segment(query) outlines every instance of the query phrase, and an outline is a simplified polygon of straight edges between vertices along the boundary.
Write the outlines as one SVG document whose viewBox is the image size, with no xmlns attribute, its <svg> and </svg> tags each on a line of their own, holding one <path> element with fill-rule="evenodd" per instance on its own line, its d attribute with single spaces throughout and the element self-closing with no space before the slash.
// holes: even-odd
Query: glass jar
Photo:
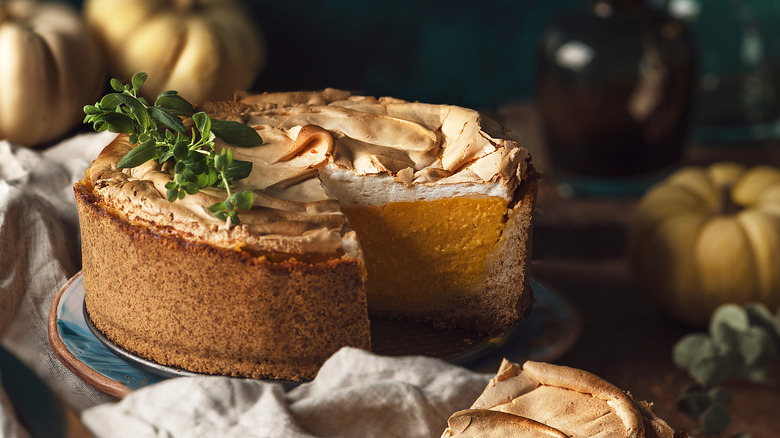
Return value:
<svg viewBox="0 0 780 438">
<path fill-rule="evenodd" d="M 542 35 L 537 58 L 537 100 L 542 128 L 552 168 L 548 170 L 565 191 L 575 194 L 639 193 L 649 184 L 648 180 L 674 163 L 681 157 L 688 127 L 697 62 L 693 37 L 684 24 L 666 14 L 647 8 L 641 0 L 600 0 L 592 2 L 589 8 L 562 15 Z"/>
</svg>

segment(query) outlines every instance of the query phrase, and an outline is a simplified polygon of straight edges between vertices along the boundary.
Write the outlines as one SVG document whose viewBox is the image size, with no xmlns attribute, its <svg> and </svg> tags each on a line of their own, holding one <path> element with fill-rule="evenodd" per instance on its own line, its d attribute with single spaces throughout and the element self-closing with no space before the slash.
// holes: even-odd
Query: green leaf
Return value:
<svg viewBox="0 0 780 438">
<path fill-rule="evenodd" d="M 101 109 L 113 111 L 123 102 L 118 96 L 123 95 L 120 93 L 110 93 L 102 97 L 98 104 Z"/>
<path fill-rule="evenodd" d="M 176 164 L 178 165 L 186 166 L 182 161 L 186 159 L 189 155 L 190 151 L 186 143 L 181 142 L 177 142 L 172 149 L 174 158 L 180 162 Z M 177 168 L 176 172 L 179 173 L 182 171 Z"/>
<path fill-rule="evenodd" d="M 246 190 L 239 193 L 234 194 L 234 200 L 236 207 L 242 209 L 247 210 L 251 209 L 253 201 L 253 191 Z"/>
<path fill-rule="evenodd" d="M 192 195 L 196 194 L 199 192 L 199 188 L 197 184 L 192 182 L 187 182 L 184 186 L 184 190 L 185 190 L 187 194 Z"/>
<path fill-rule="evenodd" d="M 162 108 L 156 106 L 148 107 L 149 114 L 151 118 L 163 125 L 178 132 L 183 133 L 187 130 L 179 118 Z"/>
<path fill-rule="evenodd" d="M 244 124 L 234 121 L 229 121 L 211 120 L 211 128 L 216 136 L 227 143 L 242 147 L 250 147 L 262 144 L 262 139 L 256 130 Z"/>
<path fill-rule="evenodd" d="M 253 167 L 253 163 L 248 161 L 238 160 L 233 160 L 231 164 L 227 168 L 224 173 L 231 180 L 240 180 L 248 177 L 251 173 Z"/>
<path fill-rule="evenodd" d="M 112 89 L 118 92 L 123 92 L 124 90 L 124 86 L 121 81 L 115 78 L 111 78 L 113 79 L 110 79 L 109 83 Z"/>
<path fill-rule="evenodd" d="M 193 114 L 195 108 L 175 91 L 166 91 L 159 95 L 154 106 L 150 106 L 145 98 L 138 96 L 138 92 L 148 78 L 146 73 L 140 72 L 133 75 L 129 86 L 114 78 L 109 83 L 115 92 L 106 94 L 94 105 L 84 105 L 84 123 L 91 123 L 96 131 L 110 131 L 127 133 L 131 144 L 138 144 L 118 162 L 120 168 L 136 167 L 153 158 L 166 165 L 165 169 L 173 169 L 173 180 L 166 185 L 166 198 L 172 202 L 206 187 L 225 187 L 230 194 L 231 181 L 244 178 L 251 173 L 252 163 L 233 159 L 233 151 L 228 148 L 216 154 L 215 132 L 219 131 L 223 140 L 241 146 L 253 146 L 263 141 L 254 129 L 237 122 L 216 122 L 216 126 L 206 113 L 201 112 Z M 253 196 L 250 191 L 231 194 L 223 201 L 210 207 L 217 218 L 239 224 L 239 219 L 235 210 L 251 208 Z M 191 116 L 195 125 L 190 134 L 180 119 L 181 115 Z"/>
<path fill-rule="evenodd" d="M 227 168 L 227 158 L 224 154 L 219 154 L 214 157 L 214 167 L 218 172 L 223 173 L 224 173 Z"/>
<path fill-rule="evenodd" d="M 97 123 L 101 122 L 106 124 L 108 131 L 120 133 L 126 133 L 130 134 L 134 132 L 135 128 L 135 123 L 132 118 L 124 114 L 116 112 L 109 112 L 93 117 L 93 122 Z"/>
<path fill-rule="evenodd" d="M 225 209 L 225 204 L 224 200 L 219 202 L 215 203 L 205 208 L 208 210 L 213 213 L 215 213 L 219 211 L 224 211 Z"/>
<path fill-rule="evenodd" d="M 197 175 L 189 168 L 185 168 L 183 171 L 178 174 L 182 181 L 184 182 L 197 183 L 198 179 Z"/>
<path fill-rule="evenodd" d="M 723 431 L 727 427 L 731 420 L 731 416 L 727 409 L 723 405 L 717 404 L 713 404 L 703 413 L 699 419 L 700 427 L 696 432 L 697 435 L 716 435 Z"/>
<path fill-rule="evenodd" d="M 158 161 L 161 163 L 163 163 L 173 157 L 173 150 L 170 148 L 162 154 L 159 158 Z"/>
<path fill-rule="evenodd" d="M 674 345 L 672 353 L 673 361 L 678 368 L 685 370 L 689 368 L 696 358 L 703 356 L 711 356 L 716 354 L 716 349 L 714 343 L 706 334 L 700 333 L 686 335 L 682 338 Z"/>
<path fill-rule="evenodd" d="M 192 118 L 195 123 L 196 127 L 201 134 L 201 137 L 204 138 L 208 137 L 211 131 L 211 120 L 207 114 L 203 112 L 199 112 L 192 115 Z"/>
<path fill-rule="evenodd" d="M 137 121 L 144 130 L 149 126 L 149 114 L 143 103 L 136 98 L 130 95 L 121 93 L 112 93 L 105 96 L 101 100 L 100 105 L 110 109 L 115 109 L 121 105 L 125 105 L 135 117 Z"/>
<path fill-rule="evenodd" d="M 174 182 L 169 182 L 165 185 L 166 191 L 166 198 L 169 202 L 173 202 L 178 198 L 179 188 L 178 184 Z"/>
<path fill-rule="evenodd" d="M 138 166 L 152 159 L 154 159 L 157 152 L 157 149 L 154 143 L 150 141 L 139 144 L 131 150 L 121 159 L 117 165 L 118 168 L 130 168 Z"/>
<path fill-rule="evenodd" d="M 133 89 L 137 91 L 141 88 L 147 79 L 148 75 L 144 72 L 139 72 L 135 74 L 134 74 L 131 80 L 131 82 Z"/>
<path fill-rule="evenodd" d="M 83 109 L 84 113 L 88 115 L 97 115 L 102 113 L 102 111 L 95 106 L 93 105 L 85 105 Z"/>
<path fill-rule="evenodd" d="M 194 111 L 193 105 L 173 91 L 168 91 L 159 95 L 154 106 L 160 107 L 173 112 L 175 114 L 180 115 L 191 116 Z"/>
<path fill-rule="evenodd" d="M 216 183 L 218 179 L 217 173 L 210 169 L 198 174 L 198 178 L 197 182 L 198 186 L 202 188 L 209 187 Z"/>
</svg>

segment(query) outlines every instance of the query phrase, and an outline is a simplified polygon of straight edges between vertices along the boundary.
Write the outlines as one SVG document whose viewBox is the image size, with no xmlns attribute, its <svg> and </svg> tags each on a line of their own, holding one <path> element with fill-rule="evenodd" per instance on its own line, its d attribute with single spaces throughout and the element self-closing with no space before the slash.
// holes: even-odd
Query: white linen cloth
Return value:
<svg viewBox="0 0 780 438">
<path fill-rule="evenodd" d="M 99 437 L 408 437 L 440 437 L 450 413 L 468 407 L 486 386 L 489 376 L 469 371 L 442 361 L 421 357 L 388 358 L 349 348 L 342 349 L 327 361 L 314 381 L 285 393 L 279 384 L 223 377 L 203 377 L 170 379 L 135 391 L 119 402 L 86 384 L 62 365 L 49 348 L 46 319 L 52 302 L 60 287 L 80 268 L 78 222 L 72 187 L 113 134 L 79 134 L 43 151 L 29 150 L 0 140 L 0 333 L 3 345 L 36 373 L 70 407 L 78 413 L 92 434 Z M 16 419 L 12 408 L 0 390 L 0 432 L 3 437 L 25 437 L 29 435 Z"/>
</svg>

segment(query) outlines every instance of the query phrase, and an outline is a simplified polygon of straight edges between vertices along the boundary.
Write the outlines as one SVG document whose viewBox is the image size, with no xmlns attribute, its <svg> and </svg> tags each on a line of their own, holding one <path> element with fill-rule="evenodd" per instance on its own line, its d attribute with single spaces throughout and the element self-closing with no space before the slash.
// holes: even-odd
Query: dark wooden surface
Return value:
<svg viewBox="0 0 780 438">
<path fill-rule="evenodd" d="M 564 198 L 548 178 L 541 186 L 535 223 L 534 248 L 532 275 L 551 289 L 570 300 L 582 314 L 583 328 L 580 338 L 573 348 L 556 362 L 590 371 L 631 393 L 635 398 L 653 402 L 655 412 L 675 427 L 691 430 L 697 425 L 676 409 L 675 402 L 679 392 L 692 381 L 672 364 L 671 353 L 674 343 L 686 334 L 699 330 L 668 319 L 648 297 L 642 295 L 636 288 L 625 257 L 627 223 L 637 199 L 628 198 Z M 753 438 L 780 437 L 780 386 L 773 387 L 735 382 L 726 385 L 734 391 L 734 399 L 729 407 L 733 420 L 723 437 L 739 432 L 750 432 Z M 682 162 L 696 164 L 725 160 L 735 160 L 747 163 L 766 163 L 780 165 L 780 145 L 766 144 L 740 148 L 707 146 L 690 144 Z M 495 117 L 520 134 L 524 144 L 531 150 L 537 167 L 544 171 L 547 167 L 543 140 L 539 135 L 537 118 L 532 105 L 518 105 L 500 109 Z M 773 378 L 780 380 L 780 366 L 772 370 Z"/>
</svg>

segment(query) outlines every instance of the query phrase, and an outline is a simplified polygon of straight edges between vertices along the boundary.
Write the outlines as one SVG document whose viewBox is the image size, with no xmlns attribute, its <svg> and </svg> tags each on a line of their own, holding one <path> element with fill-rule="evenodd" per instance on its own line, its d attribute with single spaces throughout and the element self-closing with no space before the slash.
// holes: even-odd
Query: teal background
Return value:
<svg viewBox="0 0 780 438">
<path fill-rule="evenodd" d="M 287 1 L 243 0 L 267 39 L 268 63 L 251 91 L 301 90 L 334 87 L 372 95 L 389 95 L 410 100 L 456 104 L 481 109 L 534 98 L 535 49 L 545 28 L 562 13 L 588 5 L 592 0 L 399 0 L 387 1 L 333 0 L 301 0 Z M 741 123 L 738 118 L 747 112 L 757 112 L 765 119 L 774 119 L 780 111 L 780 0 L 643 0 L 652 9 L 696 12 L 685 19 L 699 41 L 701 77 L 748 77 L 759 71 L 769 84 L 760 88 L 715 93 L 698 101 L 696 112 L 719 123 Z M 64 0 L 79 7 L 84 0 Z M 760 53 L 759 59 L 750 53 Z"/>
<path fill-rule="evenodd" d="M 436 103 L 448 103 L 483 108 L 531 98 L 533 94 L 534 52 L 542 30 L 557 12 L 587 4 L 587 0 L 512 0 L 454 1 L 414 0 L 377 1 L 342 0 L 246 1 L 246 5 L 264 32 L 268 48 L 268 64 L 254 86 L 255 91 L 314 89 L 336 87 L 373 95 L 390 95 L 401 98 Z M 78 7 L 82 0 L 68 0 Z"/>
<path fill-rule="evenodd" d="M 373 95 L 386 95 L 434 103 L 449 103 L 475 107 L 488 107 L 532 97 L 535 49 L 542 31 L 557 12 L 588 3 L 584 0 L 530 0 L 522 1 L 500 0 L 470 1 L 397 0 L 392 2 L 367 2 L 347 0 L 332 1 L 249 2 L 268 39 L 270 63 L 258 83 L 258 88 L 285 89 L 308 89 L 326 86 L 350 89 Z"/>
</svg>

